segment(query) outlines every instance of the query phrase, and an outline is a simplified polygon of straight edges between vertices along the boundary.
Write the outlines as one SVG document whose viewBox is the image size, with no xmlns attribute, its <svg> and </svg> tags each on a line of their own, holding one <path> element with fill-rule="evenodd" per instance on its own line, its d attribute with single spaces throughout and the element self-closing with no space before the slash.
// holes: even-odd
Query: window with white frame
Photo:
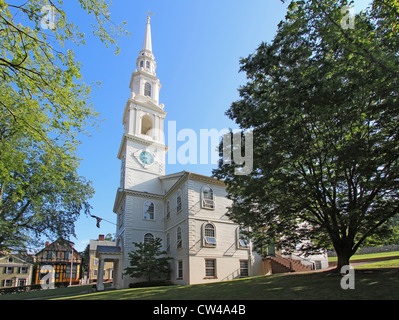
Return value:
<svg viewBox="0 0 399 320">
<path fill-rule="evenodd" d="M 5 267 L 4 273 L 9 274 L 13 274 L 14 272 L 14 267 L 10 267 L 9 266 Z"/>
<path fill-rule="evenodd" d="M 249 273 L 248 260 L 240 260 L 240 277 L 248 277 L 249 275 Z"/>
<path fill-rule="evenodd" d="M 149 69 L 150 69 L 150 62 L 148 61 L 146 61 L 146 68 Z"/>
<path fill-rule="evenodd" d="M 150 97 L 151 97 L 151 84 L 147 82 L 145 84 L 144 91 L 144 95 Z"/>
<path fill-rule="evenodd" d="M 147 220 L 154 220 L 155 214 L 155 206 L 153 202 L 149 201 L 148 200 L 145 204 L 144 209 L 144 219 Z"/>
<path fill-rule="evenodd" d="M 168 199 L 166 206 L 166 211 L 167 211 L 166 215 L 166 219 L 170 219 L 170 202 Z"/>
<path fill-rule="evenodd" d="M 209 209 L 213 209 L 215 208 L 214 193 L 212 189 L 208 186 L 204 186 L 202 189 L 201 198 L 202 196 L 202 208 Z"/>
<path fill-rule="evenodd" d="M 150 242 L 154 241 L 154 235 L 150 233 L 146 233 L 144 236 L 144 241 L 145 245 L 147 243 L 152 243 Z"/>
<path fill-rule="evenodd" d="M 179 213 L 182 209 L 182 195 L 181 190 L 178 190 L 177 195 L 177 207 L 176 205 L 177 209 L 177 213 Z"/>
<path fill-rule="evenodd" d="M 183 262 L 182 260 L 178 260 L 177 276 L 177 279 L 183 279 Z"/>
<path fill-rule="evenodd" d="M 203 233 L 204 237 L 203 238 L 203 242 L 204 246 L 209 247 L 216 247 L 217 242 L 216 239 L 216 230 L 214 225 L 210 223 L 206 223 L 203 227 Z"/>
<path fill-rule="evenodd" d="M 245 233 L 246 229 L 241 227 L 237 228 L 237 247 L 242 249 L 246 249 L 249 248 L 249 239 L 247 235 L 245 235 Z"/>
<path fill-rule="evenodd" d="M 216 259 L 205 259 L 205 277 L 208 278 L 216 278 Z"/>
<path fill-rule="evenodd" d="M 166 251 L 169 252 L 170 252 L 170 233 L 167 233 L 166 238 Z"/>
<path fill-rule="evenodd" d="M 177 230 L 177 238 L 176 236 L 177 242 L 177 249 L 183 248 L 182 247 L 182 234 L 181 227 L 178 227 Z"/>
<path fill-rule="evenodd" d="M 140 61 L 140 68 L 144 68 L 144 61 Z"/>
</svg>

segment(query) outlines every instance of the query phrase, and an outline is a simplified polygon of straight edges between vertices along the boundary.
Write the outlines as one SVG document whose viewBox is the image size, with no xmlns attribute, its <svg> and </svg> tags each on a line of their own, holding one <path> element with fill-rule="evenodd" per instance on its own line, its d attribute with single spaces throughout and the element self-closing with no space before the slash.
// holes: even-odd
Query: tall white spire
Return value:
<svg viewBox="0 0 399 320">
<path fill-rule="evenodd" d="M 148 16 L 147 19 L 147 21 L 145 33 L 143 45 L 143 49 L 141 50 L 146 50 L 150 52 L 152 52 L 152 44 L 151 33 L 150 16 Z"/>
<path fill-rule="evenodd" d="M 159 79 L 156 76 L 156 62 L 152 50 L 152 43 L 150 19 L 150 15 L 154 15 L 148 11 L 147 19 L 142 50 L 139 53 L 136 63 L 137 68 L 132 75 L 130 84 L 131 92 L 131 97 L 138 101 L 139 100 L 146 101 L 152 103 L 163 110 L 163 105 L 159 105 L 159 93 L 161 86 Z"/>
</svg>

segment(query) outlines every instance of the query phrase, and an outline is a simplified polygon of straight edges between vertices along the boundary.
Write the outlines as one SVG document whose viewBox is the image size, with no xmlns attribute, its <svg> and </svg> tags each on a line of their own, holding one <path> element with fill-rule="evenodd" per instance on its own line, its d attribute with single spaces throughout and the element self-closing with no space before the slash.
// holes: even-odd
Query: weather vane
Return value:
<svg viewBox="0 0 399 320">
<path fill-rule="evenodd" d="M 150 20 L 150 16 L 152 16 L 156 14 L 152 13 L 148 10 L 147 12 L 144 12 L 148 14 L 147 19 L 148 23 Z"/>
</svg>

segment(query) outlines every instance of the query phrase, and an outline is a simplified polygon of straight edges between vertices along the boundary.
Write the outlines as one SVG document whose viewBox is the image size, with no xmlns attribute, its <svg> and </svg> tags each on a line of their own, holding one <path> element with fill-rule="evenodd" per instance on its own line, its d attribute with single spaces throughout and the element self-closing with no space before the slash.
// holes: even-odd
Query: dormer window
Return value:
<svg viewBox="0 0 399 320">
<path fill-rule="evenodd" d="M 145 96 L 151 97 L 151 87 L 150 83 L 146 82 L 145 84 L 144 93 Z"/>
</svg>

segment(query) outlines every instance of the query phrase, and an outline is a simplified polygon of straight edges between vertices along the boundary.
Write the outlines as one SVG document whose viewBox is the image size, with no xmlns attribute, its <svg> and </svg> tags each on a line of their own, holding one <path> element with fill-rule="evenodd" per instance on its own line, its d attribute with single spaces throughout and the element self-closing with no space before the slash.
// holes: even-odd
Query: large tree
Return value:
<svg viewBox="0 0 399 320">
<path fill-rule="evenodd" d="M 399 4 L 396 0 L 374 1 L 371 7 L 357 15 L 354 24 L 347 23 L 347 1 L 313 0 L 309 1 L 291 1 L 285 20 L 279 24 L 278 31 L 272 43 L 262 43 L 255 53 L 241 61 L 241 71 L 245 71 L 249 82 L 239 89 L 240 99 L 232 104 L 226 114 L 244 130 L 253 130 L 253 172 L 248 175 L 235 175 L 236 163 L 221 162 L 213 175 L 226 181 L 229 198 L 233 200 L 229 215 L 235 221 L 251 228 L 259 248 L 272 241 L 282 249 L 290 250 L 301 245 L 301 250 L 308 253 L 324 247 L 333 247 L 338 254 L 338 268 L 349 263 L 350 258 L 368 237 L 390 232 L 388 221 L 399 212 L 399 165 L 398 161 L 399 107 L 398 100 L 399 76 Z"/>
<path fill-rule="evenodd" d="M 68 21 L 65 6 L 72 6 L 71 2 L 45 0 L 11 1 L 0 0 L 0 200 L 0 248 L 5 247 L 17 249 L 31 244 L 32 240 L 39 239 L 39 235 L 68 238 L 74 235 L 73 223 L 81 212 L 88 212 L 89 208 L 88 200 L 93 194 L 93 189 L 86 180 L 77 174 L 80 160 L 75 154 L 82 134 L 87 134 L 87 127 L 98 124 L 98 115 L 90 101 L 91 86 L 83 82 L 79 63 L 76 59 L 73 48 L 85 44 L 85 37 L 78 27 Z M 115 25 L 110 19 L 109 7 L 105 0 L 79 0 L 74 2 L 86 14 L 93 17 L 93 32 L 106 46 L 113 45 L 118 50 L 115 39 L 119 35 L 123 33 L 123 28 Z"/>
</svg>

